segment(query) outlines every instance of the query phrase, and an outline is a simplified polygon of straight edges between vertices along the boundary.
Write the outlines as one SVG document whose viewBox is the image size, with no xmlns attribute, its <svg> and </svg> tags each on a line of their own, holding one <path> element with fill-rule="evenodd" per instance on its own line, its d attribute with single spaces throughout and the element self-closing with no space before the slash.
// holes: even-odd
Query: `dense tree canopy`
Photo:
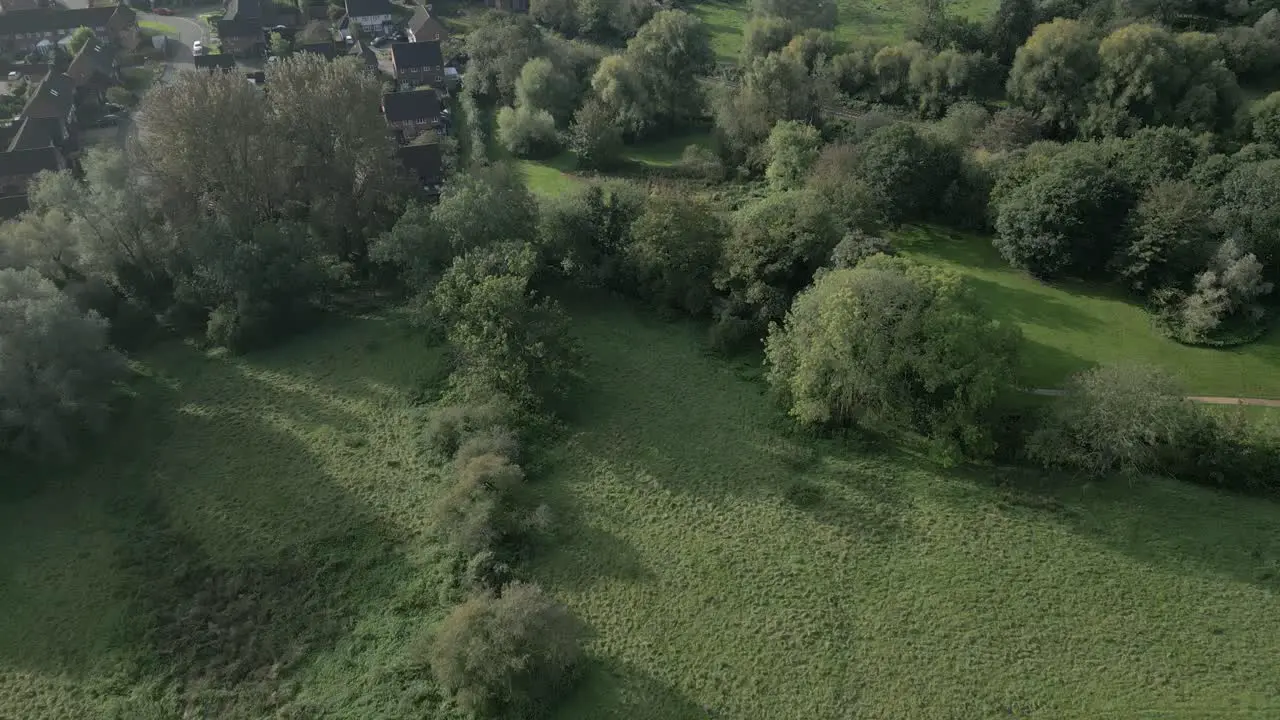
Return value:
<svg viewBox="0 0 1280 720">
<path fill-rule="evenodd" d="M 767 345 L 770 384 L 779 392 L 792 416 L 806 425 L 837 426 L 858 422 L 884 423 L 918 431 L 941 442 L 981 455 L 992 450 L 986 416 L 1011 376 L 1018 338 L 1016 331 L 997 324 L 984 315 L 956 276 L 894 258 L 876 255 L 851 268 L 828 271 L 796 299 L 784 324 L 772 327 Z"/>
<path fill-rule="evenodd" d="M 94 312 L 82 312 L 68 296 L 34 270 L 0 269 L 0 452 L 9 451 L 42 456 L 67 457 L 75 448 L 80 430 L 102 430 L 109 414 L 110 404 L 127 369 L 123 357 L 108 345 L 107 323 Z"/>
<path fill-rule="evenodd" d="M 1096 30 L 1086 23 L 1060 18 L 1038 27 L 1018 51 L 1008 79 L 1007 90 L 1011 102 L 1034 113 L 1043 124 L 1061 133 L 1072 133 L 1087 113 L 1088 91 L 1099 71 L 1098 47 L 1099 39 Z"/>
</svg>

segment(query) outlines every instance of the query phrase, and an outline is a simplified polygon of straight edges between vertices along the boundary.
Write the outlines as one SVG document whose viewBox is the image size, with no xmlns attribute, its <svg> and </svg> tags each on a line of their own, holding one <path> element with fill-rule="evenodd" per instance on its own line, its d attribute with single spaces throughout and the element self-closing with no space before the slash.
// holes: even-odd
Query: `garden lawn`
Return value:
<svg viewBox="0 0 1280 720">
<path fill-rule="evenodd" d="M 846 42 L 861 41 L 892 43 L 902 41 L 915 5 L 914 0 L 837 0 L 838 16 L 837 36 Z M 742 44 L 743 27 L 751 16 L 752 3 L 748 0 L 692 0 L 692 11 L 701 18 L 711 32 L 713 49 L 721 62 L 734 62 L 738 59 Z M 949 5 L 949 12 L 980 21 L 991 15 L 998 5 L 998 0 L 956 0 Z"/>
<path fill-rule="evenodd" d="M 426 519 L 439 483 L 416 455 L 418 425 L 407 398 L 440 375 L 442 354 L 390 317 L 340 321 L 268 352 L 239 359 L 208 355 L 177 344 L 146 355 L 138 397 L 102 446 L 90 451 L 80 468 L 38 477 L 5 471 L 0 490 L 0 717 L 28 720 L 77 718 L 442 717 L 429 677 L 408 658 L 415 633 L 443 615 L 442 586 L 451 573 L 442 565 Z"/>
<path fill-rule="evenodd" d="M 1059 719 L 1280 717 L 1273 661 L 1280 647 L 1280 505 L 1220 494 L 1176 482 L 1049 483 L 1001 469 L 944 472 L 905 450 L 865 451 L 791 436 L 750 367 L 735 368 L 703 351 L 701 328 L 660 321 L 599 301 L 572 311 L 590 364 L 568 436 L 540 475 L 542 491 L 559 519 L 560 535 L 534 564 L 535 578 L 585 619 L 593 632 L 585 683 L 555 717 L 561 720 L 668 720 L 718 718 L 773 720 L 1041 717 Z"/>
<path fill-rule="evenodd" d="M 910 229 L 894 235 L 894 243 L 910 256 L 952 268 L 969 278 L 977 295 L 995 317 L 1017 323 L 1025 337 L 1021 383 L 1035 387 L 1059 387 L 1070 373 L 1101 363 L 1147 363 L 1162 367 L 1180 378 L 1190 394 L 1280 399 L 1280 333 L 1273 330 L 1257 342 L 1236 348 L 1218 349 L 1187 347 L 1164 337 L 1156 330 L 1144 309 L 1111 288 L 1068 282 L 1048 284 L 1009 268 L 986 238 L 931 227 Z"/>
</svg>

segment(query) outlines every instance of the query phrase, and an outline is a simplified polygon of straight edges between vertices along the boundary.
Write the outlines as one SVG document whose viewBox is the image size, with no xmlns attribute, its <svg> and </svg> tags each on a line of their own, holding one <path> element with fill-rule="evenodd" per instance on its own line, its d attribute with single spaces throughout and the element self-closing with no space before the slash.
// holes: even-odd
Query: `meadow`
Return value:
<svg viewBox="0 0 1280 720">
<path fill-rule="evenodd" d="M 1204 717 L 1227 706 L 1245 716 L 1280 711 L 1270 660 L 1280 649 L 1280 521 L 1275 504 L 1161 480 L 1087 485 L 999 468 L 942 470 L 910 447 L 796 436 L 765 392 L 755 362 L 732 363 L 705 353 L 701 325 L 661 321 L 620 302 L 595 298 L 569 306 L 588 362 L 565 429 L 538 453 L 533 490 L 555 511 L 555 535 L 537 549 L 529 574 L 586 620 L 593 637 L 583 683 L 556 718 L 787 718 L 1008 717 Z M 136 396 L 113 432 L 74 467 L 6 481 L 0 507 L 0 718 L 169 718 L 204 710 L 211 717 L 448 717 L 414 647 L 455 598 L 448 588 L 453 572 L 426 519 L 443 482 L 419 455 L 420 400 L 444 377 L 444 354 L 392 312 L 337 320 L 275 349 L 237 359 L 172 343 L 142 357 Z"/>
<path fill-rule="evenodd" d="M 891 43 L 901 41 L 908 26 L 914 7 L 912 0 L 837 0 L 838 12 L 838 24 L 835 30 L 837 36 L 844 41 L 867 41 Z M 743 27 L 751 15 L 751 0 L 691 0 L 689 8 L 705 22 L 712 35 L 712 46 L 721 62 L 736 61 L 741 50 Z M 950 13 L 981 20 L 993 13 L 999 0 L 957 0 L 950 5 Z"/>
</svg>

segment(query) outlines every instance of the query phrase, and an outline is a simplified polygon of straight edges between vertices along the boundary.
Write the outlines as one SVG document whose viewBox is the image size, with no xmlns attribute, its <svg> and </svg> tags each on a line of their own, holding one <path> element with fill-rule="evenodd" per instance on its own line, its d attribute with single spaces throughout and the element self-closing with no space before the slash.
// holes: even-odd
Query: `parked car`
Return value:
<svg viewBox="0 0 1280 720">
<path fill-rule="evenodd" d="M 399 42 L 407 42 L 408 38 L 407 34 L 403 31 L 398 31 L 391 36 L 394 41 Z"/>
<path fill-rule="evenodd" d="M 104 128 L 117 126 L 122 118 L 122 116 L 115 114 L 107 114 L 98 119 L 96 126 Z"/>
<path fill-rule="evenodd" d="M 126 108 L 118 104 L 108 102 L 103 104 L 103 108 L 109 113 L 122 114 L 127 112 Z"/>
<path fill-rule="evenodd" d="M 170 16 L 174 15 L 174 11 L 172 9 L 163 7 L 153 9 L 154 14 L 162 16 Z"/>
<path fill-rule="evenodd" d="M 371 43 L 373 47 L 380 48 L 385 47 L 392 42 L 391 38 L 381 35 L 374 38 Z"/>
</svg>

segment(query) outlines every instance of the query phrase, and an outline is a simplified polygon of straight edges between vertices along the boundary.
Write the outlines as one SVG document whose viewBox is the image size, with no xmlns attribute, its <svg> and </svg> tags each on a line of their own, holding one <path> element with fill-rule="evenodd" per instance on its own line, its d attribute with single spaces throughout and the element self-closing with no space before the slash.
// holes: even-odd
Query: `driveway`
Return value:
<svg viewBox="0 0 1280 720">
<path fill-rule="evenodd" d="M 138 13 L 139 20 L 170 26 L 177 31 L 177 38 L 170 37 L 170 57 L 165 71 L 160 80 L 166 82 L 172 79 L 172 75 L 180 69 L 193 67 L 193 57 L 190 46 L 196 41 L 207 42 L 207 34 L 203 25 L 197 19 L 181 15 L 163 16 L 147 13 Z M 200 11 L 191 10 L 192 15 Z"/>
</svg>

